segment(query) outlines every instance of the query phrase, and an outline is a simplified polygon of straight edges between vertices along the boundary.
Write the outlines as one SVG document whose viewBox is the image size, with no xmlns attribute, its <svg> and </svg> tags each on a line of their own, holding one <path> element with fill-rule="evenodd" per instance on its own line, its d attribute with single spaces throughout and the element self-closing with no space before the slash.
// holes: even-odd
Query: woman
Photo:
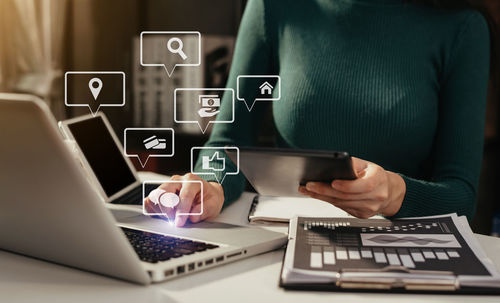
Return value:
<svg viewBox="0 0 500 303">
<path fill-rule="evenodd" d="M 490 39 L 487 21 L 478 11 L 464 9 L 446 9 L 424 4 L 438 1 L 372 0 L 300 0 L 294 1 L 254 0 L 249 2 L 241 23 L 232 66 L 227 86 L 235 88 L 237 75 L 280 75 L 282 80 L 281 99 L 272 103 L 273 117 L 277 132 L 277 145 L 281 147 L 349 151 L 359 178 L 353 181 L 334 180 L 331 184 L 312 182 L 298 189 L 302 194 L 328 202 L 359 218 L 366 218 L 378 214 L 390 217 L 431 215 L 456 212 L 471 218 L 473 214 L 482 156 L 485 109 L 489 73 Z M 216 124 L 206 145 L 216 147 L 229 145 L 248 146 L 255 144 L 260 118 L 268 108 L 261 101 L 249 112 L 243 102 L 235 101 L 235 122 L 231 124 Z M 225 204 L 235 200 L 244 189 L 245 178 L 240 174 L 226 177 L 222 185 L 211 179 L 204 179 L 204 204 L 202 216 L 176 216 L 175 224 L 182 227 L 187 220 L 197 222 L 217 215 Z M 179 193 L 181 201 L 174 212 L 198 212 L 200 208 L 198 186 L 163 184 L 162 189 Z M 224 120 L 231 114 L 229 95 L 225 95 L 219 116 Z M 174 176 L 174 180 L 202 180 L 193 174 Z M 156 208 L 147 198 L 145 207 Z M 467 2 L 452 0 L 453 5 Z"/>
</svg>

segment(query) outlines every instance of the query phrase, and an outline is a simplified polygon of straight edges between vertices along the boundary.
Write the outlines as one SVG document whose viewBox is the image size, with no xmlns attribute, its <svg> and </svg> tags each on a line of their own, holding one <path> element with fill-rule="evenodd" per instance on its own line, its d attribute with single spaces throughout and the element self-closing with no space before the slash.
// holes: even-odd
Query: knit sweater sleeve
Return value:
<svg viewBox="0 0 500 303">
<path fill-rule="evenodd" d="M 421 180 L 402 175 L 406 185 L 406 194 L 401 208 L 395 217 L 417 216 L 458 212 L 459 215 L 466 215 L 470 220 L 474 212 L 476 196 L 482 159 L 487 88 L 489 69 L 489 33 L 486 21 L 479 13 L 472 12 L 462 26 L 456 37 L 449 59 L 444 69 L 441 84 L 438 126 L 434 141 L 431 176 L 428 180 Z"/>
<path fill-rule="evenodd" d="M 234 57 L 226 87 L 234 89 L 235 94 L 234 107 L 234 123 L 215 123 L 209 139 L 205 146 L 209 147 L 240 146 L 250 146 L 254 145 L 260 128 L 259 121 L 266 107 L 258 103 L 249 111 L 244 102 L 236 98 L 237 76 L 242 75 L 266 75 L 276 73 L 275 60 L 271 54 L 273 49 L 269 41 L 268 32 L 266 28 L 266 6 L 263 0 L 250 0 L 247 5 L 240 26 L 235 48 Z M 225 205 L 234 201 L 241 195 L 245 186 L 245 178 L 240 171 L 237 175 L 231 174 L 224 174 L 238 171 L 235 166 L 222 151 L 219 155 L 224 155 L 226 161 L 219 161 L 210 164 L 220 169 L 225 165 L 224 169 L 215 173 L 216 178 L 209 176 L 203 176 L 206 180 L 221 182 L 224 189 Z M 226 93 L 222 99 L 220 112 L 217 118 L 219 120 L 230 121 L 233 110 L 232 94 Z M 201 169 L 203 155 L 207 156 L 210 151 L 206 150 L 199 153 L 196 172 Z M 251 92 L 243 89 L 239 94 L 249 100 L 256 95 Z"/>
</svg>

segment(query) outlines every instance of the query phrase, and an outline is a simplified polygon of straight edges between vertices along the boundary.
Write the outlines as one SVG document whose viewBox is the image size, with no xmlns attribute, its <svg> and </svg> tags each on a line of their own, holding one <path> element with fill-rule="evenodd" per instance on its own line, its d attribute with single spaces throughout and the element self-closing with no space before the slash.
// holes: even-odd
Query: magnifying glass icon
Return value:
<svg viewBox="0 0 500 303">
<path fill-rule="evenodd" d="M 183 51 L 183 44 L 182 40 L 176 37 L 173 37 L 169 39 L 167 43 L 167 47 L 170 52 L 173 53 L 179 54 L 183 60 L 186 60 L 187 58 L 186 54 Z M 175 48 L 172 47 L 172 43 L 173 43 L 176 42 L 178 46 Z"/>
</svg>

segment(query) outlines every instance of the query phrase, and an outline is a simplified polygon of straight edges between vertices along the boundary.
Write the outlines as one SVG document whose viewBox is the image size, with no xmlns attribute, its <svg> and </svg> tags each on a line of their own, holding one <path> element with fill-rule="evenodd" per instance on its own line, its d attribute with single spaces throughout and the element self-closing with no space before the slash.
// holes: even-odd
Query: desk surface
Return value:
<svg viewBox="0 0 500 303">
<path fill-rule="evenodd" d="M 306 301 L 323 302 L 355 302 L 370 301 L 370 303 L 386 302 L 455 302 L 458 298 L 453 295 L 430 295 L 372 294 L 286 291 L 278 287 L 278 280 L 284 250 L 278 250 L 204 271 L 166 282 L 145 287 L 54 264 L 6 252 L 0 250 L 0 302 L 16 303 L 21 302 L 70 302 L 74 303 L 83 302 L 121 302 L 226 302 L 302 302 Z M 253 194 L 245 193 L 238 201 L 226 208 L 216 221 L 238 224 L 246 224 L 246 218 Z M 500 239 L 477 235 L 478 240 L 500 270 Z M 468 296 L 459 297 L 460 302 L 499 302 L 499 296 Z M 286 227 L 271 227 L 275 230 L 286 231 Z"/>
</svg>

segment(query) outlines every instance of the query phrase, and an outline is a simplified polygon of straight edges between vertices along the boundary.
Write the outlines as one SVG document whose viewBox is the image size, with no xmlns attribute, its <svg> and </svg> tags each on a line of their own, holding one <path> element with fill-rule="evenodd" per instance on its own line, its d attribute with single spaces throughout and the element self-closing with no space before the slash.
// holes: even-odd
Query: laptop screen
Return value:
<svg viewBox="0 0 500 303">
<path fill-rule="evenodd" d="M 100 116 L 69 124 L 68 126 L 72 134 L 91 167 L 93 171 L 108 197 L 110 197 L 136 181 L 135 175 L 128 165 L 101 117 Z"/>
</svg>

